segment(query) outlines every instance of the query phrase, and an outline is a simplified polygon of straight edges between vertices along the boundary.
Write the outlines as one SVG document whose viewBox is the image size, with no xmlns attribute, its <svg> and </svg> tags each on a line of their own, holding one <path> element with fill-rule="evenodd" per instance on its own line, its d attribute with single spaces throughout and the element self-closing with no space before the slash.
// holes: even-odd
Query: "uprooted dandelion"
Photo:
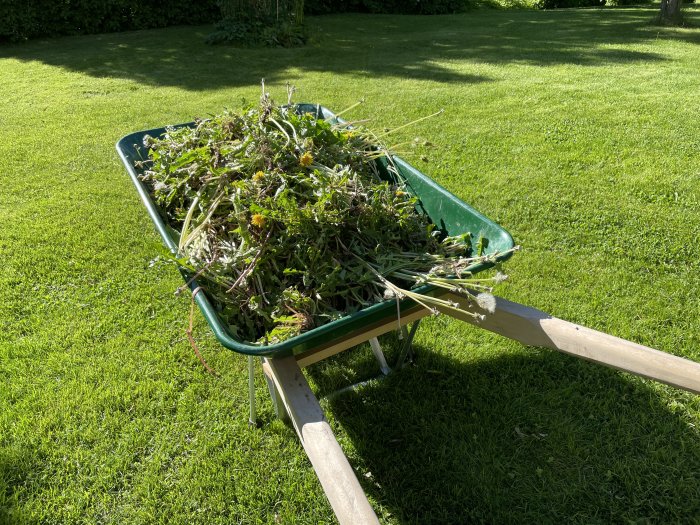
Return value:
<svg viewBox="0 0 700 525">
<path fill-rule="evenodd" d="M 309 113 L 299 113 L 293 105 L 277 106 L 264 92 L 259 105 L 239 113 L 228 111 L 209 119 L 196 121 L 195 127 L 169 128 L 161 138 L 144 138 L 149 155 L 142 178 L 173 229 L 179 231 L 177 263 L 195 273 L 235 336 L 250 342 L 275 343 L 388 298 L 397 300 L 408 298 L 433 311 L 457 308 L 453 302 L 414 291 L 423 284 L 464 294 L 483 310 L 493 310 L 491 286 L 505 278 L 501 273 L 491 278 L 472 278 L 470 268 L 496 257 L 479 254 L 481 242 L 473 249 L 471 235 L 447 236 L 416 209 L 417 199 L 409 193 L 393 167 L 390 153 L 373 132 L 355 123 L 322 120 Z"/>
</svg>

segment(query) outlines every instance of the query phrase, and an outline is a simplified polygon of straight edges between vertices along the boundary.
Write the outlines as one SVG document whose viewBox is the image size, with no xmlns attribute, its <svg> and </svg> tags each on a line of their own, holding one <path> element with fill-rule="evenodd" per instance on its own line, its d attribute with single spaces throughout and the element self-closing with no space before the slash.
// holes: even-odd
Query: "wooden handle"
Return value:
<svg viewBox="0 0 700 525">
<path fill-rule="evenodd" d="M 351 525 L 380 524 L 364 493 L 354 472 L 342 450 L 337 442 L 318 402 L 310 388 L 294 357 L 263 359 L 263 371 L 273 380 L 297 433 L 336 515 L 341 525 Z"/>
<path fill-rule="evenodd" d="M 444 311 L 445 314 L 531 346 L 546 347 L 598 363 L 668 384 L 695 393 L 700 393 L 700 364 L 638 344 L 553 317 L 539 310 L 496 297 L 496 310 L 493 314 L 482 312 L 486 317 L 481 322 L 468 315 L 460 315 L 451 310 Z M 447 298 L 466 306 L 468 299 L 455 294 L 448 294 Z"/>
</svg>

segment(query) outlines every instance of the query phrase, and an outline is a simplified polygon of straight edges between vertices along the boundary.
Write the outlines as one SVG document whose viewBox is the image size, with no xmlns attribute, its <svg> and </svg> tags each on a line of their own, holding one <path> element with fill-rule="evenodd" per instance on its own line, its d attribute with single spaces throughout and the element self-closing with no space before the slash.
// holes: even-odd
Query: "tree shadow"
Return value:
<svg viewBox="0 0 700 525">
<path fill-rule="evenodd" d="M 178 28 L 65 38 L 51 41 L 34 42 L 0 48 L 0 58 L 11 57 L 25 61 L 36 61 L 97 77 L 126 78 L 148 85 L 175 86 L 194 91 L 258 84 L 263 77 L 270 83 L 292 81 L 300 75 L 290 71 L 327 71 L 361 77 L 410 78 L 440 82 L 476 83 L 491 80 L 486 76 L 455 72 L 419 57 L 411 57 L 393 47 L 382 50 L 380 66 L 376 61 L 368 62 L 364 54 L 347 50 L 345 42 L 318 42 L 303 48 L 281 49 L 254 49 L 206 45 L 203 40 L 212 27 Z M 357 45 L 373 46 L 374 37 L 368 36 L 365 42 Z"/>
<path fill-rule="evenodd" d="M 11 57 L 25 61 L 37 61 L 98 77 L 128 78 L 145 84 L 175 86 L 194 91 L 255 84 L 264 76 L 269 82 L 294 80 L 293 72 L 321 71 L 358 77 L 422 80 L 443 83 L 475 83 L 495 80 L 485 74 L 464 71 L 464 62 L 497 64 L 520 63 L 539 65 L 575 64 L 589 67 L 638 61 L 659 61 L 667 59 L 659 53 L 615 48 L 615 46 L 652 41 L 659 38 L 675 38 L 699 43 L 700 32 L 688 30 L 680 32 L 651 26 L 654 8 L 542 11 L 510 11 L 482 10 L 455 16 L 385 16 L 355 15 L 310 17 L 314 36 L 310 46 L 293 49 L 245 49 L 203 44 L 212 27 L 178 27 L 166 29 L 63 38 L 0 47 L 0 57 Z M 688 7 L 687 13 L 698 12 Z"/>
<path fill-rule="evenodd" d="M 12 506 L 12 502 L 15 491 L 25 483 L 26 479 L 25 470 L 22 469 L 26 467 L 26 459 L 16 454 L 5 451 L 0 451 L 0 524 L 9 524 L 17 522 L 18 518 L 17 510 Z"/>
<path fill-rule="evenodd" d="M 530 349 L 528 355 L 508 355 L 467 364 L 419 347 L 418 363 L 377 382 L 371 382 L 361 389 L 330 398 L 330 411 L 352 443 L 350 454 L 366 491 L 398 523 L 533 523 L 688 522 L 700 515 L 700 441 L 693 423 L 684 419 L 683 410 L 673 410 L 650 386 L 608 369 L 546 350 Z M 310 377 L 326 391 L 337 379 L 326 376 L 339 367 L 310 369 Z"/>
</svg>

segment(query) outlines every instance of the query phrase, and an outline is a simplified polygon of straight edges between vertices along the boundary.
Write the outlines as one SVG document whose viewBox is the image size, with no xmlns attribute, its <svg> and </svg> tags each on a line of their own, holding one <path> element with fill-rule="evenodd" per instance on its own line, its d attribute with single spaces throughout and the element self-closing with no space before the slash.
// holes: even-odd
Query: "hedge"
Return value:
<svg viewBox="0 0 700 525">
<path fill-rule="evenodd" d="M 37 37 L 111 32 L 162 27 L 173 25 L 210 23 L 220 19 L 220 11 L 215 0 L 22 0 L 0 0 L 0 40 L 19 41 Z"/>
<path fill-rule="evenodd" d="M 358 12 L 394 14 L 448 14 L 463 10 L 467 4 L 469 0 L 305 0 L 305 11 L 309 14 L 322 14 L 342 12 Z"/>
</svg>

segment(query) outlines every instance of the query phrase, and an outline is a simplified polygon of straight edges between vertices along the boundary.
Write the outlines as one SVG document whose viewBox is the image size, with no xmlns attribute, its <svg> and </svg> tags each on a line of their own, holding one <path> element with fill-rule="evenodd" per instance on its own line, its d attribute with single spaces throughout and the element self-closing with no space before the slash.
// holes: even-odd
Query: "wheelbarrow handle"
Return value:
<svg viewBox="0 0 700 525">
<path fill-rule="evenodd" d="M 445 314 L 520 342 L 526 345 L 545 347 L 661 382 L 694 393 L 700 393 L 700 364 L 695 362 L 559 319 L 539 310 L 497 297 L 495 310 L 492 314 L 484 312 L 485 318 L 479 321 L 468 315 L 460 315 L 452 310 L 445 310 Z M 464 306 L 470 300 L 459 295 L 450 293 L 447 298 Z"/>
<path fill-rule="evenodd" d="M 309 386 L 294 357 L 263 358 L 263 371 L 273 382 L 310 461 L 317 475 L 340 524 L 345 525 L 379 525 L 379 521 L 366 496 L 352 468 L 337 441 L 318 401 Z"/>
</svg>

